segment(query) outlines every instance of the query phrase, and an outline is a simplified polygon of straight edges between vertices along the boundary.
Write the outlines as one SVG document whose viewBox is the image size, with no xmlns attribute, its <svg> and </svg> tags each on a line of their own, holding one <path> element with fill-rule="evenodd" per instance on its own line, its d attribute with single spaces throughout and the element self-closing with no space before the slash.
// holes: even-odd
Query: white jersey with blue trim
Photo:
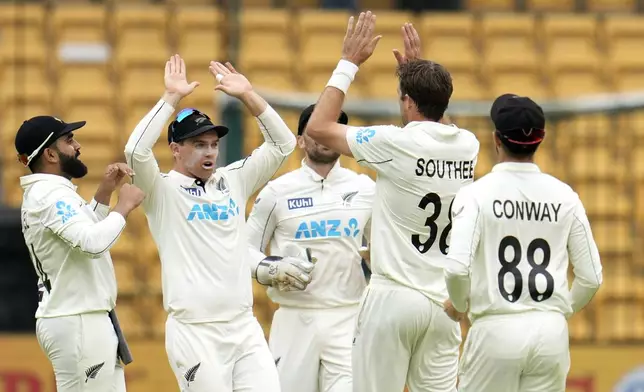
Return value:
<svg viewBox="0 0 644 392">
<path fill-rule="evenodd" d="M 143 205 L 152 235 L 158 247 L 162 268 L 162 283 L 164 307 L 173 317 L 186 323 L 229 321 L 241 313 L 251 310 L 253 301 L 244 209 L 248 198 L 271 178 L 295 147 L 295 136 L 270 105 L 257 119 L 265 142 L 246 158 L 216 170 L 206 182 L 172 171 L 162 174 L 151 150 L 175 109 L 161 99 L 135 128 L 125 148 L 126 161 L 136 174 L 132 182 L 146 193 Z"/>
<path fill-rule="evenodd" d="M 382 277 L 419 291 L 432 300 L 442 304 L 448 298 L 443 270 L 448 250 L 451 230 L 451 204 L 457 191 L 463 186 L 472 182 L 479 148 L 479 143 L 474 134 L 456 126 L 427 121 L 411 122 L 402 128 L 393 125 L 358 128 L 353 127 L 348 130 L 346 138 L 353 155 L 359 164 L 377 171 L 376 190 L 372 223 L 371 269 L 374 277 Z"/>
<path fill-rule="evenodd" d="M 310 285 L 303 291 L 282 291 L 272 288 L 268 288 L 268 296 L 279 305 L 303 308 L 330 308 L 358 304 L 366 284 L 359 251 L 364 237 L 368 238 L 373 200 L 375 195 L 375 183 L 367 176 L 342 167 L 338 161 L 324 179 L 303 161 L 301 167 L 268 183 L 257 197 L 248 221 L 250 247 L 262 252 L 270 245 L 270 254 L 281 256 L 303 253 L 309 247 L 317 260 Z"/>
</svg>

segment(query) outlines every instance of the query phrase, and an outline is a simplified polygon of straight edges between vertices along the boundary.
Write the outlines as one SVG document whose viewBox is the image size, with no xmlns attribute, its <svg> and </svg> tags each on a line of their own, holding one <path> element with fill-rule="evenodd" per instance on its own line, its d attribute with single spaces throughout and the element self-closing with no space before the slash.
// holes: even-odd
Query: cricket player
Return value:
<svg viewBox="0 0 644 392">
<path fill-rule="evenodd" d="M 269 345 L 277 366 L 283 392 L 315 392 L 319 391 L 352 392 L 351 355 L 354 322 L 361 296 L 366 285 L 359 251 L 368 228 L 376 185 L 367 175 L 359 174 L 340 166 L 339 154 L 315 142 L 307 135 L 306 126 L 315 106 L 311 105 L 301 113 L 298 129 L 298 146 L 305 151 L 302 167 L 268 183 L 258 195 L 248 221 L 250 245 L 263 253 L 270 243 L 271 255 L 285 255 L 289 247 L 308 248 L 316 255 L 317 261 L 311 283 L 304 291 L 282 291 L 268 287 L 269 297 L 281 306 L 274 315 L 270 332 Z M 337 122 L 348 124 L 348 116 L 342 111 Z"/>
<path fill-rule="evenodd" d="M 244 207 L 249 196 L 266 183 L 295 148 L 296 138 L 277 113 L 254 91 L 249 81 L 229 64 L 211 63 L 210 70 L 220 83 L 216 89 L 240 99 L 257 120 L 265 142 L 248 157 L 215 171 L 219 140 L 229 132 L 227 127 L 213 124 L 208 115 L 191 108 L 181 110 L 168 127 L 168 143 L 174 157 L 174 169 L 166 174 L 161 173 L 152 151 L 164 126 L 178 106 L 181 99 L 189 94 L 198 86 L 197 82 L 187 83 L 185 62 L 176 54 L 165 65 L 165 94 L 136 127 L 125 148 L 126 160 L 137 174 L 133 182 L 147 193 L 143 205 L 153 238 L 158 246 L 162 269 L 163 303 L 168 315 L 166 326 L 166 348 L 170 364 L 182 391 L 210 392 L 215 391 L 278 392 L 280 388 L 276 368 L 261 328 L 252 312 L 252 273 L 260 280 L 289 290 L 304 289 L 310 280 L 313 263 L 292 257 L 266 259 L 265 255 L 250 255 L 245 224 Z"/>
<path fill-rule="evenodd" d="M 120 329 L 111 320 L 117 297 L 117 284 L 109 250 L 117 241 L 125 226 L 127 217 L 143 200 L 144 194 L 134 186 L 123 184 L 117 205 L 109 212 L 111 194 L 126 175 L 134 175 L 123 163 L 110 165 L 92 201 L 88 204 L 76 191 L 76 186 L 69 180 L 84 177 L 89 170 L 79 158 L 81 146 L 75 139 L 73 132 L 84 126 L 85 122 L 66 123 L 52 116 L 38 116 L 25 121 L 16 133 L 15 146 L 21 163 L 33 173 L 19 178 L 24 194 L 21 210 L 23 235 L 38 277 L 39 303 L 36 314 L 36 336 L 41 347 L 53 366 L 57 392 L 85 391 L 98 392 L 125 391 L 125 381 L 121 360 L 117 358 L 121 335 Z M 122 358 L 126 365 L 129 359 Z"/>
<path fill-rule="evenodd" d="M 545 135 L 545 118 L 542 109 L 529 98 L 506 94 L 496 99 L 491 109 L 491 117 L 496 129 L 493 136 L 499 162 L 489 174 L 459 191 L 453 205 L 453 230 L 446 271 L 447 285 L 453 306 L 452 315 L 469 310 L 472 326 L 468 334 L 461 363 L 459 392 L 535 392 L 539 391 L 564 392 L 570 364 L 567 318 L 587 305 L 602 283 L 602 268 L 599 255 L 584 208 L 578 196 L 568 185 L 549 175 L 542 173 L 532 159 Z M 575 279 L 569 291 L 567 275 L 569 259 L 573 263 Z"/>
<path fill-rule="evenodd" d="M 375 169 L 377 176 L 371 235 L 371 280 L 366 290 L 356 326 L 352 360 L 354 392 L 383 392 L 402 391 L 406 382 L 410 392 L 428 391 L 437 392 L 455 391 L 461 333 L 459 324 L 453 321 L 444 313 L 443 304 L 448 297 L 443 270 L 448 250 L 451 227 L 451 204 L 456 193 L 461 187 L 472 182 L 479 144 L 472 132 L 441 123 L 453 90 L 451 76 L 445 68 L 434 62 L 418 59 L 420 52 L 420 40 L 413 26 L 407 24 L 402 28 L 405 47 L 404 55 L 397 51 L 400 105 L 404 127 L 390 126 L 350 127 L 335 122 L 347 91 L 360 65 L 370 57 L 380 37 L 375 35 L 375 14 L 361 13 L 356 25 L 350 20 L 343 47 L 342 57 L 319 100 L 308 124 L 307 132 L 313 140 L 345 155 L 354 157 L 360 164 Z"/>
</svg>

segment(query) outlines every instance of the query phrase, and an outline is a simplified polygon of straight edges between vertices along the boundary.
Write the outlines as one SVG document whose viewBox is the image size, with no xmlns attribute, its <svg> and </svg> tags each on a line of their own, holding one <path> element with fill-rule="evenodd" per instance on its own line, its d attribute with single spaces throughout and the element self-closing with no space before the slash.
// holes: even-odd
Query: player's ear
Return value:
<svg viewBox="0 0 644 392">
<path fill-rule="evenodd" d="M 296 138 L 298 147 L 302 149 L 306 148 L 305 147 L 305 144 L 304 137 L 299 135 Z"/>
<path fill-rule="evenodd" d="M 41 158 L 50 163 L 54 163 L 58 162 L 59 159 L 57 151 L 53 148 L 45 148 L 44 150 Z"/>
<path fill-rule="evenodd" d="M 171 142 L 170 144 L 170 148 L 173 156 L 175 160 L 179 158 L 180 154 L 180 146 L 179 144 L 175 142 Z"/>
</svg>

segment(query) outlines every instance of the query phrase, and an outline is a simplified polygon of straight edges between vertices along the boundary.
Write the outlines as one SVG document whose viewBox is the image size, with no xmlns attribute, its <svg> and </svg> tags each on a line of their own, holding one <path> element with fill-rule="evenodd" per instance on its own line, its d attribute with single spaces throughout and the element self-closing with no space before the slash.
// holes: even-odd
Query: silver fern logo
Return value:
<svg viewBox="0 0 644 392">
<path fill-rule="evenodd" d="M 349 192 L 342 195 L 343 205 L 345 207 L 350 207 L 353 199 L 358 193 L 358 191 L 352 191 L 354 192 Z"/>
<path fill-rule="evenodd" d="M 86 380 L 85 382 L 87 383 L 89 379 L 95 379 L 102 368 L 104 366 L 105 362 L 99 364 L 88 367 L 85 372 L 86 376 Z"/>
<path fill-rule="evenodd" d="M 184 377 L 186 380 L 187 381 L 188 385 L 195 380 L 196 374 L 198 370 L 200 367 L 200 363 L 198 363 L 198 364 L 189 369 L 185 374 Z"/>
</svg>

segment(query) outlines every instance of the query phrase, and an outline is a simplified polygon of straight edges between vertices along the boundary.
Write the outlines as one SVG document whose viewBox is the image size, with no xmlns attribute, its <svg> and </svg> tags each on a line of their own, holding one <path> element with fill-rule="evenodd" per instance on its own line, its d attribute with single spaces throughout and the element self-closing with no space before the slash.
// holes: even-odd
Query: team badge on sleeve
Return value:
<svg viewBox="0 0 644 392">
<path fill-rule="evenodd" d="M 374 137 L 376 133 L 376 130 L 371 128 L 367 128 L 365 129 L 361 129 L 357 131 L 356 136 L 356 142 L 360 144 L 365 143 L 369 143 L 370 139 Z"/>
<path fill-rule="evenodd" d="M 57 211 L 57 215 L 61 217 L 63 225 L 64 224 L 74 216 L 78 214 L 77 213 L 76 211 L 71 205 L 67 204 L 63 201 L 58 201 L 56 204 Z"/>
</svg>

